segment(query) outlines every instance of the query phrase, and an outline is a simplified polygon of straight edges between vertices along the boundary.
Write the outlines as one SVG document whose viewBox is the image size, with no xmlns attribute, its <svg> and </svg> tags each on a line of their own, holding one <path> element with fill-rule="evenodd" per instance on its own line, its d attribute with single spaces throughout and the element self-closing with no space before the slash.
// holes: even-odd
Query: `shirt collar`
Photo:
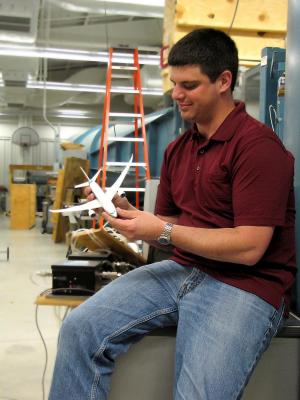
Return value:
<svg viewBox="0 0 300 400">
<path fill-rule="evenodd" d="M 245 114 L 245 104 L 242 102 L 235 102 L 235 107 L 228 115 L 210 139 L 210 140 L 221 141 L 229 141 L 234 134 Z M 192 140 L 199 140 L 199 132 L 195 123 L 191 129 L 192 135 Z M 203 138 L 200 133 L 200 138 Z"/>
</svg>

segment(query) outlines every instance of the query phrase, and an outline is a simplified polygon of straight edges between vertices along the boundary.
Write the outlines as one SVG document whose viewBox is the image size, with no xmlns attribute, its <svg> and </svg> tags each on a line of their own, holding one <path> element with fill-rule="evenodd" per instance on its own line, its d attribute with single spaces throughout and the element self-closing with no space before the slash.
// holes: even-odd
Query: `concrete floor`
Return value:
<svg viewBox="0 0 300 400">
<path fill-rule="evenodd" d="M 41 234 L 41 218 L 37 218 L 35 227 L 30 230 L 9 230 L 10 219 L 2 214 L 0 218 L 0 400 L 43 400 L 42 389 L 42 377 L 45 364 L 45 351 L 35 323 L 35 315 L 36 307 L 34 303 L 36 296 L 44 290 L 51 287 L 51 276 L 39 276 L 36 271 L 50 271 L 52 263 L 65 258 L 66 244 L 54 244 L 50 234 Z M 47 399 L 56 351 L 57 338 L 62 316 L 65 311 L 62 307 L 44 306 L 38 306 L 38 321 L 48 349 L 48 365 L 45 380 L 45 399 Z M 8 245 L 10 249 L 10 258 L 8 263 L 4 252 Z"/>
</svg>

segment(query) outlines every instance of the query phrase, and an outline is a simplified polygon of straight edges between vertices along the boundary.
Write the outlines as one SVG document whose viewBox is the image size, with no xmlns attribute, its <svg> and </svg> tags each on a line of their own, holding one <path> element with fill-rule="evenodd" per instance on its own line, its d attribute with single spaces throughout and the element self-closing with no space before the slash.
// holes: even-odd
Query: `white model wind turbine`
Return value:
<svg viewBox="0 0 300 400">
<path fill-rule="evenodd" d="M 95 199 L 86 203 L 62 209 L 50 210 L 52 212 L 56 213 L 61 212 L 68 213 L 81 211 L 88 210 L 90 217 L 95 217 L 96 215 L 95 209 L 99 208 L 103 208 L 108 214 L 114 217 L 117 217 L 117 212 L 112 200 L 115 195 L 118 191 L 132 163 L 133 154 L 122 172 L 112 186 L 108 188 L 105 192 L 101 188 L 96 181 L 96 180 L 101 170 L 100 168 L 95 175 L 90 179 L 82 168 L 80 167 L 83 173 L 87 179 L 87 181 L 81 184 L 75 186 L 75 188 L 85 187 L 90 186 L 92 191 L 95 196 Z"/>
</svg>

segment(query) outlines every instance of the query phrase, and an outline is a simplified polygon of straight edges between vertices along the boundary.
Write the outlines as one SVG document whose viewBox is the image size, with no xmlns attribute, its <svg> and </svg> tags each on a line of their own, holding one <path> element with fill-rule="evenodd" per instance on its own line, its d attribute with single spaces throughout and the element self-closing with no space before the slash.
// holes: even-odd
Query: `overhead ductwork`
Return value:
<svg viewBox="0 0 300 400">
<path fill-rule="evenodd" d="M 36 41 L 40 0 L 0 0 L 0 40 L 8 42 L 33 43 Z"/>
<path fill-rule="evenodd" d="M 41 115 L 44 107 L 50 117 L 57 110 L 86 110 L 87 113 L 101 118 L 105 92 L 107 63 L 100 59 L 62 58 L 58 53 L 57 58 L 46 55 L 41 56 L 41 50 L 49 49 L 54 53 L 58 48 L 64 50 L 67 55 L 73 52 L 78 54 L 91 52 L 96 53 L 111 46 L 117 48 L 123 53 L 137 47 L 149 57 L 155 54 L 161 43 L 161 17 L 153 18 L 148 12 L 155 10 L 154 2 L 142 5 L 133 0 L 126 2 L 87 0 L 0 0 L 0 46 L 13 51 L 14 46 L 18 47 L 18 56 L 4 53 L 0 58 L 0 71 L 2 78 L 0 85 L 0 103 L 2 116 L 24 114 Z M 159 90 L 161 86 L 160 70 L 158 66 L 141 65 L 142 88 Z M 111 93 L 111 107 L 115 111 L 131 112 L 133 105 L 133 94 Z M 145 112 L 152 112 L 162 100 L 162 95 L 143 95 Z M 132 79 L 118 79 L 113 80 L 112 87 L 132 86 Z M 102 87 L 91 90 L 85 90 L 79 85 L 92 85 Z M 57 85 L 66 83 L 67 88 L 57 88 Z M 28 49 L 32 49 L 32 54 L 23 55 Z M 45 88 L 44 81 L 52 87 Z M 115 11 L 119 11 L 119 15 L 114 17 Z M 31 81 L 39 84 L 30 86 Z M 157 5 L 159 9 L 163 10 L 163 6 Z"/>
</svg>

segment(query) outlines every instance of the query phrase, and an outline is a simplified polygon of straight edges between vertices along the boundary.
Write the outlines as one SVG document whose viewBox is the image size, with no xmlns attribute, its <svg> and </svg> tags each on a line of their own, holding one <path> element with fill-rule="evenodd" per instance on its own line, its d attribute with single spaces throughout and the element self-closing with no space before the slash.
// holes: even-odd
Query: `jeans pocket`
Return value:
<svg viewBox="0 0 300 400">
<path fill-rule="evenodd" d="M 185 279 L 178 292 L 177 299 L 180 300 L 188 293 L 190 292 L 201 283 L 205 279 L 206 275 L 206 274 L 198 269 L 195 266 L 189 276 Z"/>
<path fill-rule="evenodd" d="M 274 312 L 271 319 L 270 329 L 272 337 L 273 337 L 279 332 L 283 325 L 285 321 L 284 315 L 285 307 L 285 302 L 283 298 L 280 307 L 274 311 Z"/>
</svg>

